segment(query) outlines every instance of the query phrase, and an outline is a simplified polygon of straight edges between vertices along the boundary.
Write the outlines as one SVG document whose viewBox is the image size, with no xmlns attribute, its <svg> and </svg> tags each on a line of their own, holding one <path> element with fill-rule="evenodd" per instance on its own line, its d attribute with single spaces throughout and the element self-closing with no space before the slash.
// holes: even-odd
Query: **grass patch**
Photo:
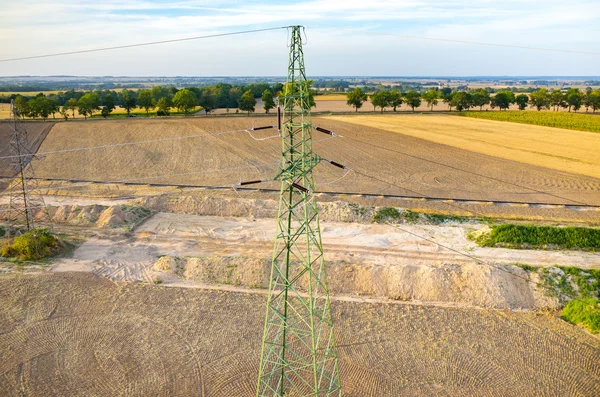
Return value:
<svg viewBox="0 0 600 397">
<path fill-rule="evenodd" d="M 46 229 L 36 229 L 10 239 L 6 239 L 0 249 L 0 256 L 8 258 L 15 258 L 21 261 L 37 260 L 50 257 L 56 255 L 64 249 L 64 244 Z"/>
<path fill-rule="evenodd" d="M 600 332 L 600 300 L 596 298 L 584 298 L 570 301 L 561 312 L 561 317 L 572 324 L 581 325 L 588 329 L 591 332 L 595 334 Z"/>
<path fill-rule="evenodd" d="M 372 222 L 377 223 L 384 223 L 388 221 L 402 221 L 405 223 L 416 223 L 420 218 L 420 214 L 416 212 L 409 210 L 400 211 L 393 207 L 383 207 L 378 209 L 373 217 Z"/>
<path fill-rule="evenodd" d="M 572 299 L 595 298 L 600 298 L 600 270 L 594 269 L 582 269 L 574 267 L 569 267 L 559 266 L 551 268 L 537 268 L 530 266 L 530 272 L 537 273 L 540 277 L 539 286 L 544 288 L 546 295 L 565 301 Z M 516 265 L 523 268 L 528 265 Z"/>
<path fill-rule="evenodd" d="M 483 233 L 475 238 L 475 242 L 479 245 L 485 247 L 500 247 L 522 249 L 532 248 L 545 249 L 579 249 L 592 251 L 596 251 L 600 249 L 600 229 L 596 229 L 579 227 L 560 227 L 506 224 L 500 225 L 491 225 L 491 231 L 488 233 Z"/>
<path fill-rule="evenodd" d="M 462 112 L 457 114 L 461 116 L 477 118 L 537 125 L 567 129 L 596 132 L 600 132 L 600 117 L 589 114 L 584 114 L 561 112 L 552 112 L 546 111 L 542 112 L 532 111 L 499 111 L 497 112 Z"/>
<path fill-rule="evenodd" d="M 512 265 L 519 267 L 528 273 L 537 272 L 539 268 L 535 266 L 524 264 L 519 263 L 515 263 Z"/>
<path fill-rule="evenodd" d="M 439 214 L 424 214 L 425 218 L 432 224 L 440 224 L 448 222 L 455 222 L 464 223 L 469 221 L 473 218 L 471 218 L 464 216 L 453 215 Z"/>
</svg>

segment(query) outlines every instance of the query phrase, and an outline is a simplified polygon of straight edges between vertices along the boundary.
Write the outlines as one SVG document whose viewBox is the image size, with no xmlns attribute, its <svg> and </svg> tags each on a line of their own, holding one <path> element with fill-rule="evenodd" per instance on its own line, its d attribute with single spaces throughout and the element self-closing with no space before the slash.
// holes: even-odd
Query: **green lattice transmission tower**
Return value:
<svg viewBox="0 0 600 397">
<path fill-rule="evenodd" d="M 280 200 L 270 282 L 257 391 L 259 397 L 341 396 L 340 378 L 323 253 L 316 200 L 314 194 L 313 168 L 322 160 L 312 152 L 312 128 L 310 116 L 309 87 L 306 78 L 300 26 L 293 26 L 291 32 L 288 78 L 279 102 L 283 104 L 282 147 L 281 171 L 277 179 L 281 180 Z"/>
</svg>

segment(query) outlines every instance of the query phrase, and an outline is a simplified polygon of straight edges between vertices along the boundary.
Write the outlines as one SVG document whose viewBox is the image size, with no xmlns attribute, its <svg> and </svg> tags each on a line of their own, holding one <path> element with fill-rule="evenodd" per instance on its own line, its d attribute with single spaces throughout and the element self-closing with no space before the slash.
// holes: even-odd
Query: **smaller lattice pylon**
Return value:
<svg viewBox="0 0 600 397">
<path fill-rule="evenodd" d="M 31 230 L 35 228 L 35 217 L 40 211 L 47 216 L 46 208 L 43 196 L 39 192 L 37 178 L 36 180 L 32 161 L 37 158 L 31 151 L 27 135 L 27 130 L 21 123 L 19 117 L 19 112 L 13 100 L 11 103 L 11 109 L 13 116 L 12 128 L 10 132 L 11 138 L 10 142 L 11 148 L 11 164 L 16 170 L 15 177 L 6 190 L 9 195 L 9 214 L 8 219 L 11 225 L 17 232 L 22 229 Z"/>
</svg>

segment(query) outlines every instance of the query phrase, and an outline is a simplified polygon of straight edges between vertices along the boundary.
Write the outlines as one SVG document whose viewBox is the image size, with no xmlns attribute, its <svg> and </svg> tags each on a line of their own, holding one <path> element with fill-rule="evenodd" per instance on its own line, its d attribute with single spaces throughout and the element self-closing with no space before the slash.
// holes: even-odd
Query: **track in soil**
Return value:
<svg viewBox="0 0 600 397">
<path fill-rule="evenodd" d="M 356 171 L 341 179 L 345 171 L 324 163 L 315 169 L 316 185 L 324 192 L 351 192 L 359 194 L 404 197 L 408 196 L 507 203 L 529 203 L 600 206 L 600 179 L 550 169 L 473 152 L 398 133 L 315 116 L 312 123 L 334 131 L 344 138 L 329 139 L 315 134 L 314 149 L 319 156 L 341 163 Z M 281 147 L 278 139 L 257 141 L 244 132 L 216 136 L 209 133 L 221 131 L 236 131 L 256 125 L 272 124 L 275 119 L 270 117 L 242 118 L 215 117 L 184 119 L 121 120 L 57 123 L 40 149 L 44 152 L 165 138 L 173 141 L 64 153 L 48 154 L 35 165 L 38 177 L 73 180 L 120 181 L 143 178 L 144 182 L 152 184 L 222 186 L 243 180 L 272 178 L 276 173 L 276 166 L 262 167 L 279 160 Z M 255 138 L 261 139 L 273 135 L 273 131 L 255 131 Z M 228 170 L 211 174 L 192 174 L 215 169 Z M 177 137 L 205 134 L 199 138 L 181 140 Z M 278 189 L 277 182 L 264 185 L 269 189 Z M 234 170 L 235 167 L 248 167 L 247 171 Z M 525 130 L 531 126 L 521 125 Z"/>
<path fill-rule="evenodd" d="M 88 273 L 38 274 L 0 277 L 0 357 L 0 389 L 6 395 L 36 396 L 41 395 L 111 395 L 154 396 L 249 397 L 254 396 L 265 305 L 264 295 L 115 283 Z M 506 396 L 563 395 L 596 396 L 600 394 L 600 341 L 551 315 L 541 314 L 410 305 L 396 305 L 332 301 L 344 395 L 351 397 L 375 396 L 380 397 L 449 395 L 456 396 L 489 396 L 501 394 Z"/>
</svg>

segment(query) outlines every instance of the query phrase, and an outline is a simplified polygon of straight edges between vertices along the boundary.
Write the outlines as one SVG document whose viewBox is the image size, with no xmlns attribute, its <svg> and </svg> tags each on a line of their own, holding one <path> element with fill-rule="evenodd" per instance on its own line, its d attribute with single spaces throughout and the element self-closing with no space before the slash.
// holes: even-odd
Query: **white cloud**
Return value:
<svg viewBox="0 0 600 397">
<path fill-rule="evenodd" d="M 485 54 L 489 57 L 502 52 L 498 49 L 435 43 L 423 41 L 365 36 L 337 29 L 353 29 L 463 40 L 513 44 L 526 46 L 582 49 L 600 52 L 596 38 L 600 29 L 600 2 L 587 0 L 570 1 L 506 0 L 455 1 L 423 0 L 418 1 L 388 0 L 311 0 L 292 3 L 256 2 L 209 1 L 91 0 L 25 0 L 0 10 L 0 39 L 3 43 L 0 58 L 5 58 L 127 44 L 297 23 L 308 25 L 309 51 L 345 59 L 368 54 L 375 59 L 355 63 L 357 71 L 352 73 L 351 63 L 334 68 L 331 62 L 318 67 L 316 74 L 369 74 L 380 74 L 397 68 L 385 65 L 398 57 L 394 52 L 400 48 L 414 58 L 431 59 L 430 51 L 447 48 L 464 56 Z M 216 39 L 143 49 L 59 59 L 45 62 L 0 63 L 0 75 L 74 73 L 91 74 L 257 74 L 256 70 L 275 71 L 264 59 L 271 59 L 271 53 L 285 53 L 285 47 L 279 48 L 285 34 L 263 33 L 250 36 Z M 555 55 L 558 63 L 540 66 L 538 74 L 551 74 L 552 68 L 572 71 L 568 74 L 590 73 L 598 58 L 584 58 L 577 64 Z M 177 54 L 192 62 L 200 62 L 202 67 L 166 62 Z M 420 74 L 424 69 L 411 61 L 407 63 L 403 74 Z M 489 74 L 498 67 L 489 60 L 478 65 L 483 74 Z M 528 64 L 540 55 L 512 51 L 525 59 L 523 64 Z M 245 73 L 239 58 L 254 60 Z M 504 66 L 509 75 L 516 66 L 506 59 Z M 444 65 L 437 63 L 437 74 L 444 74 Z"/>
</svg>

